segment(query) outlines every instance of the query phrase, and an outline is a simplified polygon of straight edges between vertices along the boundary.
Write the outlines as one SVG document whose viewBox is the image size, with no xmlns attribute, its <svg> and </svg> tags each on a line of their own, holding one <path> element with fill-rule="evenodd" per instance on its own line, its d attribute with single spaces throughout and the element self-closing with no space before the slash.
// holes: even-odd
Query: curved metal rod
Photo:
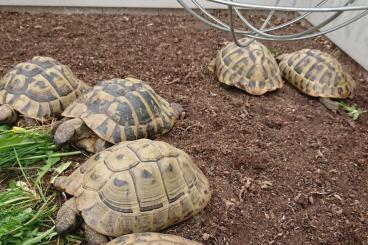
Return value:
<svg viewBox="0 0 368 245">
<path fill-rule="evenodd" d="M 347 25 L 366 15 L 368 11 L 365 11 L 351 19 L 346 21 L 339 25 L 321 32 L 314 33 L 306 36 L 302 36 L 298 34 L 291 35 L 291 37 L 283 36 L 275 36 L 267 37 L 265 36 L 266 32 L 267 32 L 283 28 L 304 18 L 312 13 L 317 11 L 312 11 L 304 14 L 298 17 L 280 25 L 273 27 L 260 31 L 256 29 L 252 31 L 246 31 L 237 29 L 232 26 L 231 27 L 224 23 L 218 20 L 212 15 L 205 10 L 199 3 L 194 0 L 197 7 L 201 7 L 201 11 L 207 15 L 207 16 L 221 25 L 213 23 L 204 18 L 200 15 L 195 12 L 181 0 L 177 0 L 186 10 L 198 19 L 202 21 L 209 26 L 215 28 L 219 29 L 223 31 L 232 32 L 239 34 L 245 35 L 253 38 L 265 40 L 299 40 L 325 34 L 331 32 Z M 329 0 L 323 0 L 315 6 L 317 7 L 322 5 Z M 327 20 L 319 24 L 319 28 L 324 27 Z M 312 32 L 313 30 L 310 29 L 303 32 L 305 34 Z M 350 3 L 355 2 L 355 0 L 349 0 L 346 5 Z"/>
<path fill-rule="evenodd" d="M 231 27 L 231 32 L 233 39 L 237 46 L 242 47 L 246 47 L 252 43 L 255 39 L 252 39 L 247 42 L 243 45 L 239 42 L 234 31 L 233 24 L 233 17 L 231 12 L 230 14 L 231 21 L 230 19 Z M 260 29 L 262 31 L 267 25 L 271 19 L 274 14 L 275 11 L 273 10 L 271 10 L 268 16 L 265 20 Z M 279 4 L 280 0 L 276 0 L 276 1 L 275 5 L 277 6 Z"/>
<path fill-rule="evenodd" d="M 328 18 L 324 21 L 317 25 L 312 27 L 307 30 L 298 33 L 293 35 L 293 37 L 297 37 L 305 35 L 309 33 L 311 33 L 326 26 L 327 25 L 332 21 L 339 17 L 342 13 L 345 13 L 342 11 L 340 11 L 336 13 Z M 243 23 L 247 24 L 244 22 L 245 18 L 235 6 L 234 9 L 236 13 Z M 356 1 L 354 0 L 349 0 L 345 3 L 344 7 L 345 6 L 349 4 L 353 1 Z M 318 7 L 318 4 L 315 6 Z M 262 30 L 261 28 L 260 30 Z"/>
<path fill-rule="evenodd" d="M 177 0 L 183 7 L 184 9 L 203 22 L 209 26 L 215 28 L 219 29 L 223 31 L 229 31 L 229 26 L 221 22 L 224 26 L 221 26 L 217 24 L 215 24 L 202 17 L 202 16 L 198 14 L 194 11 L 187 5 L 181 0 Z M 234 30 L 238 33 L 245 34 L 250 33 L 248 32 L 236 29 Z M 207 16 L 211 16 L 214 18 L 215 18 L 204 9 L 203 8 L 202 12 L 206 13 Z M 225 25 L 227 27 L 224 27 Z"/>
<path fill-rule="evenodd" d="M 334 27 L 332 27 L 324 31 L 300 37 L 292 38 L 283 38 L 283 36 L 277 36 L 277 38 L 269 38 L 261 36 L 251 35 L 247 35 L 248 37 L 255 38 L 263 40 L 282 40 L 280 41 L 289 40 L 299 40 L 316 37 L 317 36 L 327 34 L 334 31 L 346 26 L 359 19 L 364 16 L 368 14 L 368 10 L 364 11 L 358 15 Z"/>
<path fill-rule="evenodd" d="M 195 0 L 191 0 L 203 13 L 211 19 L 218 23 L 218 24 L 213 23 L 204 18 L 191 9 L 185 2 L 181 0 L 177 0 L 182 7 L 195 17 L 206 24 L 207 25 L 211 27 L 219 29 L 223 31 L 230 32 L 230 26 L 222 22 L 212 15 Z M 313 12 L 307 12 L 302 15 L 295 18 L 289 21 L 284 23 L 277 26 L 271 27 L 267 29 L 264 29 L 263 32 L 268 32 L 276 30 L 281 29 L 299 21 L 304 18 L 310 15 Z M 234 31 L 235 33 L 240 34 L 248 35 L 249 34 L 253 34 L 255 33 L 251 31 L 247 31 L 235 28 Z M 322 6 L 322 5 L 328 1 L 329 0 L 323 0 L 318 4 L 317 3 L 316 7 Z"/>
<path fill-rule="evenodd" d="M 209 18 L 219 24 L 223 26 L 224 27 L 228 27 L 228 25 L 223 22 L 212 15 L 208 12 L 207 13 L 206 9 L 201 6 L 197 0 L 191 0 L 198 8 L 199 9 Z"/>
<path fill-rule="evenodd" d="M 229 5 L 228 4 L 229 12 L 229 13 L 232 18 L 232 14 L 233 8 L 234 8 L 240 19 L 245 23 L 247 27 L 260 36 L 268 38 L 284 40 L 292 40 L 299 37 L 318 29 L 314 27 L 309 29 L 312 31 L 307 31 L 309 30 L 299 33 L 295 34 L 287 35 L 282 36 L 265 33 L 263 31 L 259 30 L 250 23 L 238 10 L 238 9 Z M 337 18 L 343 12 L 338 11 L 340 12 L 330 17 L 333 19 Z M 325 21 L 320 24 L 322 27 L 326 25 Z M 348 0 L 347 5 L 349 2 Z"/>
<path fill-rule="evenodd" d="M 263 31 L 264 32 L 268 31 L 267 32 L 276 30 L 281 29 L 297 22 L 303 19 L 313 13 L 311 12 L 307 12 L 289 21 L 277 26 L 273 27 L 272 27 Z M 329 0 L 322 0 L 322 1 L 315 6 L 315 7 L 319 7 L 326 3 Z"/>
<path fill-rule="evenodd" d="M 284 11 L 305 12 L 330 12 L 345 11 L 349 11 L 366 10 L 368 9 L 368 5 L 358 6 L 354 6 L 334 7 L 316 8 L 296 7 L 278 6 L 280 7 L 274 6 L 268 6 L 255 4 L 251 4 L 241 3 L 224 0 L 208 0 L 208 1 L 220 4 L 229 5 L 233 7 L 237 7 L 249 9 L 264 10 L 271 10 Z M 356 1 L 354 0 L 353 0 L 352 3 Z"/>
</svg>

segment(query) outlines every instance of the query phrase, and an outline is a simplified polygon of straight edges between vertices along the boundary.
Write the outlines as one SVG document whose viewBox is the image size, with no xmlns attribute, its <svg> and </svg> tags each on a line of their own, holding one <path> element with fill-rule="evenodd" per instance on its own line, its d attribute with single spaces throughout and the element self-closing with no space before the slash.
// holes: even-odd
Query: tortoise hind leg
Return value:
<svg viewBox="0 0 368 245">
<path fill-rule="evenodd" d="M 4 104 L 0 106 L 0 123 L 9 124 L 13 124 L 17 122 L 18 118 L 18 113 L 9 106 Z"/>
<path fill-rule="evenodd" d="M 105 245 L 109 240 L 103 235 L 95 231 L 86 224 L 84 222 L 83 227 L 85 231 L 85 237 L 88 245 Z"/>
<path fill-rule="evenodd" d="M 332 100 L 328 98 L 324 98 L 320 97 L 319 100 L 324 106 L 335 113 L 338 111 L 339 107 L 339 106 L 338 102 L 332 101 Z"/>
<path fill-rule="evenodd" d="M 56 227 L 55 227 L 58 234 L 64 234 L 69 231 L 75 228 L 78 224 L 78 218 L 79 212 L 76 206 L 75 198 L 73 197 L 64 203 L 57 213 L 56 222 Z"/>
<path fill-rule="evenodd" d="M 184 119 L 185 115 L 185 111 L 183 107 L 183 106 L 179 105 L 181 104 L 176 103 L 172 103 L 170 104 L 174 112 L 174 116 L 177 120 L 178 118 L 180 119 Z"/>
</svg>

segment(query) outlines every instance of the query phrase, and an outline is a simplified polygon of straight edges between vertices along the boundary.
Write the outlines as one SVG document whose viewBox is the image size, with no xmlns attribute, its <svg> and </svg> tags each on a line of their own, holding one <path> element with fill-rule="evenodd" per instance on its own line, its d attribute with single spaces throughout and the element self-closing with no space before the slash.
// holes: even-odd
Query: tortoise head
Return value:
<svg viewBox="0 0 368 245">
<path fill-rule="evenodd" d="M 171 103 L 171 107 L 172 107 L 174 113 L 174 117 L 177 118 L 183 118 L 185 114 L 185 110 L 183 106 L 177 103 Z"/>
<path fill-rule="evenodd" d="M 9 106 L 5 104 L 0 106 L 0 123 L 11 124 L 13 124 L 17 122 L 18 118 L 18 113 L 13 109 Z"/>
<path fill-rule="evenodd" d="M 68 141 L 73 139 L 76 138 L 77 134 L 80 130 L 84 124 L 84 122 L 79 118 L 74 118 L 72 119 L 66 120 L 59 125 L 57 127 L 55 131 L 54 137 L 54 141 L 56 145 L 60 146 Z"/>
<path fill-rule="evenodd" d="M 52 183 L 55 188 L 56 189 L 60 191 L 65 191 L 66 187 L 67 176 L 60 176 L 56 178 L 53 183 Z"/>
</svg>

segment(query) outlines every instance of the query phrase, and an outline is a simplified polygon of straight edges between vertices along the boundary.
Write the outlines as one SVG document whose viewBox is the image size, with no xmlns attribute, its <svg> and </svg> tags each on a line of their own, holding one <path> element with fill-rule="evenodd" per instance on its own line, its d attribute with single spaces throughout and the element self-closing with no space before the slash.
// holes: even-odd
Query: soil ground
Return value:
<svg viewBox="0 0 368 245">
<path fill-rule="evenodd" d="M 186 118 L 177 122 L 171 132 L 158 138 L 174 145 L 190 154 L 209 179 L 213 192 L 211 202 L 204 211 L 190 220 L 170 228 L 164 232 L 180 235 L 207 244 L 368 244 L 368 116 L 365 112 L 358 121 L 354 122 L 344 113 L 332 114 L 315 99 L 302 94 L 288 84 L 278 91 L 261 96 L 253 96 L 238 89 L 221 85 L 214 76 L 208 72 L 207 66 L 216 53 L 230 38 L 224 33 L 206 27 L 190 16 L 111 16 L 93 15 L 89 16 L 0 13 L 0 75 L 4 75 L 15 64 L 29 59 L 36 55 L 50 56 L 69 66 L 80 79 L 92 84 L 104 79 L 132 75 L 149 82 L 156 92 L 170 101 L 187 105 Z M 318 38 L 312 40 L 293 42 L 263 42 L 268 48 L 274 48 L 280 53 L 289 52 L 304 48 L 317 48 L 334 54 L 358 83 L 355 98 L 348 103 L 354 103 L 364 110 L 368 110 L 368 73 L 326 39 Z M 253 20 L 261 18 L 254 14 Z M 293 27 L 301 30 L 301 25 Z"/>
</svg>

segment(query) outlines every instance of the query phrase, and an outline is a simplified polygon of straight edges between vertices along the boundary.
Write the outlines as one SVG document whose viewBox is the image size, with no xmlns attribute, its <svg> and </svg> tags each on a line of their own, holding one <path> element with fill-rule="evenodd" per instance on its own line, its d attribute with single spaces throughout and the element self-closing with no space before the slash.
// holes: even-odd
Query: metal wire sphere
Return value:
<svg viewBox="0 0 368 245">
<path fill-rule="evenodd" d="M 355 6 L 353 5 L 356 0 L 349 0 L 341 6 L 331 7 L 323 7 L 330 0 L 322 0 L 313 7 L 309 7 L 279 6 L 281 0 L 276 0 L 274 5 L 269 5 L 250 4 L 232 0 L 209 0 L 207 1 L 219 4 L 228 9 L 229 15 L 229 24 L 225 23 L 214 16 L 201 5 L 198 0 L 188 0 L 197 7 L 202 15 L 192 10 L 184 0 L 177 0 L 186 10 L 207 25 L 231 33 L 234 40 L 238 46 L 243 46 L 238 41 L 236 35 L 247 36 L 254 39 L 271 40 L 300 40 L 315 37 L 329 33 L 344 27 L 368 14 L 368 5 L 362 6 Z M 272 34 L 275 31 L 285 29 L 290 32 L 288 28 L 293 24 L 301 21 L 313 13 L 322 14 L 327 12 L 331 15 L 320 23 L 311 27 L 304 31 L 282 35 Z M 268 17 L 264 21 L 260 28 L 255 27 L 241 12 L 241 10 L 262 10 L 269 11 Z M 274 26 L 269 25 L 270 21 L 276 12 L 281 12 L 279 11 L 296 12 L 300 15 L 284 23 Z M 339 24 L 331 25 L 327 28 L 327 25 L 336 20 L 346 11 L 352 11 L 356 14 Z M 234 18 L 238 18 L 245 27 L 240 29 L 234 27 Z"/>
</svg>

